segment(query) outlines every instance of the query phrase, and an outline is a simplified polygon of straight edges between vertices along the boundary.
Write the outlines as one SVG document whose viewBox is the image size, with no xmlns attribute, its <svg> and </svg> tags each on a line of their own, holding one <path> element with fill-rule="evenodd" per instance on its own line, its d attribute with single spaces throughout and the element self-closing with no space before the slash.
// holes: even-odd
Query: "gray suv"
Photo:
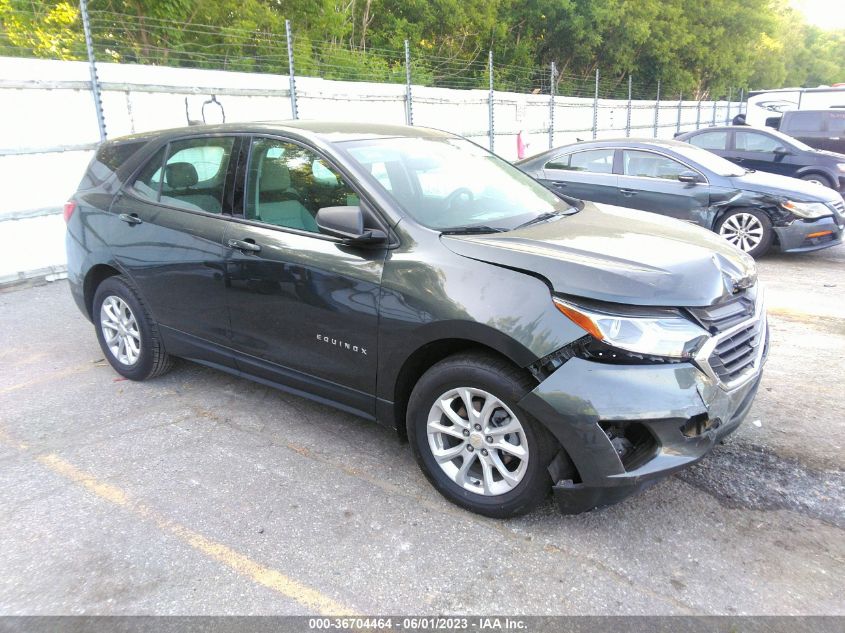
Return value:
<svg viewBox="0 0 845 633">
<path fill-rule="evenodd" d="M 69 278 L 72 294 L 116 372 L 135 381 L 162 375 L 177 356 L 319 401 L 397 430 L 406 437 L 425 475 L 446 498 L 476 512 L 500 518 L 530 511 L 552 491 L 564 512 L 578 512 L 615 501 L 701 458 L 742 422 L 758 389 L 767 345 L 767 324 L 753 259 L 710 232 L 650 214 L 592 204 L 557 195 L 496 156 L 460 137 L 427 129 L 340 123 L 297 122 L 192 127 L 117 139 L 103 144 L 65 210 Z"/>
</svg>

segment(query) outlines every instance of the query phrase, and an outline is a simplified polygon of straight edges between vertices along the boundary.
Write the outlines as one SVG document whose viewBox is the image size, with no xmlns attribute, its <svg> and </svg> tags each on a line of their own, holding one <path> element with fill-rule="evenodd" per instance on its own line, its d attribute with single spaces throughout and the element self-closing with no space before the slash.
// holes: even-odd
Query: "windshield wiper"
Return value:
<svg viewBox="0 0 845 633">
<path fill-rule="evenodd" d="M 468 225 L 470 226 L 457 227 L 441 231 L 441 235 L 459 235 L 478 234 L 495 233 L 507 231 L 508 230 L 500 227 L 493 227 L 485 225 Z"/>
<path fill-rule="evenodd" d="M 515 230 L 546 221 L 560 216 L 561 214 L 557 212 L 544 212 L 534 218 L 515 227 L 513 230 Z"/>
</svg>

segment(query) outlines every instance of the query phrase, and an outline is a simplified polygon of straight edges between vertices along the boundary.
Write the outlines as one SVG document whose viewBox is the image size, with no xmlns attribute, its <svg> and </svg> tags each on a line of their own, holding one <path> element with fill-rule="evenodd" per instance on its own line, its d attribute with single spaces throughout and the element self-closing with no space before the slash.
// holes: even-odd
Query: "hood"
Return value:
<svg viewBox="0 0 845 633">
<path fill-rule="evenodd" d="M 831 189 L 795 178 L 758 171 L 751 173 L 747 173 L 741 176 L 736 176 L 731 178 L 732 183 L 738 188 L 769 195 L 781 196 L 804 202 L 828 202 L 835 201 L 839 195 Z"/>
<path fill-rule="evenodd" d="M 735 283 L 748 284 L 756 282 L 756 268 L 752 258 L 710 231 L 675 220 L 640 211 L 586 202 L 582 212 L 509 232 L 466 236 L 444 235 L 441 239 L 451 251 L 466 257 L 544 277 L 557 293 L 609 302 L 648 306 L 681 307 L 708 306 L 732 295 Z"/>
<path fill-rule="evenodd" d="M 835 159 L 839 162 L 845 162 L 845 154 L 840 153 L 827 150 L 815 150 L 816 153 Z"/>
</svg>

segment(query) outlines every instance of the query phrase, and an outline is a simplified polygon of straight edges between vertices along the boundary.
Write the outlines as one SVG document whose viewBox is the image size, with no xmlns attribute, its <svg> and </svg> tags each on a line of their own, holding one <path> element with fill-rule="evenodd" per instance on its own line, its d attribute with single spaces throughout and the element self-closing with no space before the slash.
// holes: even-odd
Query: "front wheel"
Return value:
<svg viewBox="0 0 845 633">
<path fill-rule="evenodd" d="M 771 220 L 763 212 L 752 209 L 736 209 L 729 212 L 718 221 L 716 228 L 716 232 L 732 244 L 755 258 L 761 256 L 770 249 L 773 239 L 773 232 Z"/>
<path fill-rule="evenodd" d="M 487 516 L 502 518 L 523 514 L 535 508 L 547 496 L 552 482 L 547 467 L 560 448 L 549 432 L 516 404 L 530 388 L 524 376 L 505 360 L 484 354 L 469 353 L 451 357 L 433 366 L 420 378 L 409 399 L 407 422 L 408 437 L 415 456 L 425 475 L 438 491 L 451 501 L 470 510 Z"/>
</svg>

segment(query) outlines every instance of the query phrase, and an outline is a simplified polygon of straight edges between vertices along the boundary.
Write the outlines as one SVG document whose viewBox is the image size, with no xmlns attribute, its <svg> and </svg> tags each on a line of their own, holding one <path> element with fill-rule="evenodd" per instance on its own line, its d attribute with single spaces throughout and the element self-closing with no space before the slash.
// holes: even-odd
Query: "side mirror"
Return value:
<svg viewBox="0 0 845 633">
<path fill-rule="evenodd" d="M 699 175 L 692 171 L 686 171 L 681 173 L 678 177 L 679 181 L 684 183 L 693 184 L 697 183 L 701 181 Z"/>
<path fill-rule="evenodd" d="M 775 148 L 774 153 L 776 156 L 780 156 L 780 157 L 784 156 L 789 155 L 792 153 L 787 149 L 784 147 L 780 146 Z"/>
<path fill-rule="evenodd" d="M 360 206 L 337 206 L 333 207 L 325 207 L 318 210 L 316 217 L 316 223 L 320 230 L 326 234 L 341 238 L 350 244 L 380 244 L 387 241 L 387 236 L 383 231 L 364 228 L 364 214 Z"/>
</svg>

